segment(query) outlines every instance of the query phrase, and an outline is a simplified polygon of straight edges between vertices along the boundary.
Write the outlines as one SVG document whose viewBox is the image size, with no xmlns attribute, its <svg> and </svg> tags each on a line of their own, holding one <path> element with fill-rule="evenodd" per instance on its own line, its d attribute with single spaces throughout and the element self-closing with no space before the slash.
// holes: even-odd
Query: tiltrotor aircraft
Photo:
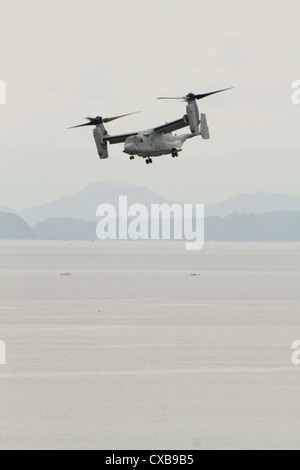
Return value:
<svg viewBox="0 0 300 470">
<path fill-rule="evenodd" d="M 177 98 L 160 97 L 157 99 L 180 99 L 186 102 L 186 114 L 181 118 L 171 122 L 146 130 L 126 134 L 114 135 L 108 134 L 104 124 L 122 117 L 131 115 L 136 113 L 132 113 L 106 118 L 98 116 L 94 118 L 88 117 L 89 122 L 79 125 L 70 127 L 73 128 L 88 126 L 96 126 L 93 130 L 94 137 L 100 159 L 104 159 L 108 158 L 108 141 L 110 144 L 125 143 L 123 152 L 129 155 L 131 160 L 136 156 L 143 157 L 147 164 L 152 163 L 152 157 L 170 154 L 174 157 L 178 157 L 178 152 L 182 151 L 182 147 L 187 139 L 200 135 L 205 139 L 210 139 L 209 130 L 205 114 L 199 115 L 198 105 L 196 101 L 213 94 L 223 92 L 231 88 L 224 89 L 202 94 L 196 94 L 190 93 L 183 97 Z M 172 132 L 185 127 L 190 127 L 190 133 L 179 135 L 173 135 Z"/>
</svg>

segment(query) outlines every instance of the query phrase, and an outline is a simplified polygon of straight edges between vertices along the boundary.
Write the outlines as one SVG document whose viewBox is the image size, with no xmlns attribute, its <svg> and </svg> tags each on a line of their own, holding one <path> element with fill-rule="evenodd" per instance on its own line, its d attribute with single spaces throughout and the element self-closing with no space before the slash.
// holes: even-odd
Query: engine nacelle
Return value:
<svg viewBox="0 0 300 470">
<path fill-rule="evenodd" d="M 106 133 L 106 132 L 103 126 L 103 130 L 100 126 L 98 126 L 94 128 L 93 133 L 98 152 L 100 159 L 104 159 L 108 158 L 107 142 L 103 141 L 103 137 Z"/>
<path fill-rule="evenodd" d="M 195 100 L 192 100 L 187 104 L 186 109 L 189 123 L 190 127 L 191 133 L 195 136 L 200 134 L 199 126 L 200 122 L 199 116 L 199 112 L 197 104 Z"/>
</svg>

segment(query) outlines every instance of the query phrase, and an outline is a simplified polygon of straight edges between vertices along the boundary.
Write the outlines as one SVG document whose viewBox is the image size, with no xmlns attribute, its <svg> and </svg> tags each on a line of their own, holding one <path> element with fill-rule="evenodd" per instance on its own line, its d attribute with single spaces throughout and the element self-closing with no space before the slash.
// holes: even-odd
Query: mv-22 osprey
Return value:
<svg viewBox="0 0 300 470">
<path fill-rule="evenodd" d="M 93 133 L 100 159 L 104 159 L 108 158 L 108 152 L 107 143 L 114 144 L 125 143 L 123 152 L 129 155 L 131 160 L 136 156 L 143 157 L 147 164 L 152 163 L 152 157 L 170 154 L 174 157 L 178 157 L 178 152 L 182 151 L 182 146 L 187 139 L 200 135 L 205 139 L 210 139 L 209 131 L 205 114 L 199 115 L 198 106 L 196 100 L 202 99 L 213 94 L 222 92 L 230 89 L 229 88 L 202 94 L 196 94 L 190 93 L 183 97 L 177 98 L 160 97 L 157 99 L 179 99 L 187 102 L 186 109 L 186 114 L 181 118 L 154 128 L 142 131 L 117 135 L 110 135 L 105 128 L 104 124 L 122 117 L 131 115 L 136 113 L 132 113 L 106 118 L 98 116 L 94 118 L 88 117 L 88 123 L 70 127 L 73 128 L 88 126 L 95 126 Z M 179 135 L 173 135 L 172 132 L 190 126 L 190 133 Z"/>
</svg>

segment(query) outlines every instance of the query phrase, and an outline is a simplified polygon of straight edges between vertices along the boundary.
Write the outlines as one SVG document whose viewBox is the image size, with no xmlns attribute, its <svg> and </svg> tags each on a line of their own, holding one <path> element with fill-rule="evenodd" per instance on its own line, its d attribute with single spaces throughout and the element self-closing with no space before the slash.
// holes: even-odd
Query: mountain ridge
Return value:
<svg viewBox="0 0 300 470">
<path fill-rule="evenodd" d="M 0 240 L 5 240 L 9 239 L 28 240 L 38 238 L 34 230 L 20 217 L 18 215 L 7 212 L 0 211 Z"/>
<path fill-rule="evenodd" d="M 16 214 L 23 218 L 31 227 L 42 221 L 55 217 L 69 217 L 90 222 L 91 221 L 96 221 L 96 210 L 99 205 L 103 203 L 109 203 L 118 208 L 119 195 L 126 195 L 128 199 L 128 206 L 137 203 L 141 203 L 148 207 L 154 203 L 166 203 L 171 205 L 176 202 L 157 194 L 151 190 L 138 185 L 134 185 L 103 183 L 94 183 L 84 188 L 72 196 L 67 196 L 45 204 L 20 211 Z M 217 204 L 205 204 L 205 216 L 213 216 L 217 215 L 223 217 L 230 215 L 231 213 L 248 214 L 252 213 L 256 214 L 263 213 L 283 211 L 294 211 L 300 210 L 300 197 L 296 197 L 278 193 L 257 192 L 253 194 L 241 193 L 237 194 L 226 200 Z M 199 205 L 203 201 L 198 201 Z"/>
<path fill-rule="evenodd" d="M 266 242 L 281 242 L 300 241 L 300 211 L 279 211 L 262 214 L 241 214 L 233 213 L 226 217 L 214 216 L 206 217 L 205 222 L 205 241 L 217 240 L 222 241 L 230 241 L 245 242 L 249 241 Z M 0 239 L 5 240 L 92 240 L 97 238 L 96 231 L 97 221 L 88 222 L 68 217 L 56 218 L 50 218 L 37 224 L 32 228 L 23 220 L 18 215 L 2 212 L 0 210 Z M 150 221 L 149 223 L 148 236 L 150 240 Z M 118 226 L 118 219 L 116 223 Z"/>
</svg>

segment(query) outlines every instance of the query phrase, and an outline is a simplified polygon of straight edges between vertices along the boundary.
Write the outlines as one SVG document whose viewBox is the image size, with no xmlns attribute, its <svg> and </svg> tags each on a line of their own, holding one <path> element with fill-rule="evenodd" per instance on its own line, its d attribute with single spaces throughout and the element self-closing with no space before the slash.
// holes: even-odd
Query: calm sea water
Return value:
<svg viewBox="0 0 300 470">
<path fill-rule="evenodd" d="M 300 243 L 281 244 L 207 243 L 202 251 L 186 252 L 183 243 L 169 242 L 82 242 L 0 241 L 0 339 L 6 342 L 6 365 L 0 365 L 0 449 L 161 449 L 300 448 L 300 367 L 291 364 L 292 342 L 300 337 Z"/>
</svg>

